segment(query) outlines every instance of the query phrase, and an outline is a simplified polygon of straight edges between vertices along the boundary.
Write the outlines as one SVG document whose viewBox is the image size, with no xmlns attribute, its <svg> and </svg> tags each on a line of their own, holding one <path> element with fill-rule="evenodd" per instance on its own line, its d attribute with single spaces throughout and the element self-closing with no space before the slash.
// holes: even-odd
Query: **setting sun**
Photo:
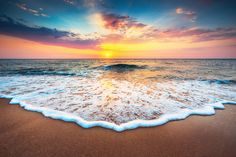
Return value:
<svg viewBox="0 0 236 157">
<path fill-rule="evenodd" d="M 104 51 L 103 53 L 102 51 L 102 56 L 103 54 L 102 58 L 112 58 L 112 52 L 110 51 Z"/>
</svg>

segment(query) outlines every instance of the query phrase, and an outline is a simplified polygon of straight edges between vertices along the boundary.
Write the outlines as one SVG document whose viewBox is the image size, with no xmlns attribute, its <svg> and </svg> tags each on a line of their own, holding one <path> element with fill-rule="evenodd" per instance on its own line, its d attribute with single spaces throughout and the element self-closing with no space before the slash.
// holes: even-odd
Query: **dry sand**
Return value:
<svg viewBox="0 0 236 157">
<path fill-rule="evenodd" d="M 51 157 L 69 157 L 76 156 L 83 157 L 87 156 L 96 157 L 143 157 L 171 157 L 175 156 L 184 157 L 236 157 L 236 106 L 227 105 L 225 110 L 218 110 L 216 116 L 191 116 L 185 120 L 172 122 L 161 126 L 150 128 L 141 128 L 118 133 L 114 131 L 98 127 L 89 129 L 84 129 L 75 124 L 52 119 L 44 117 L 39 113 L 27 111 L 16 105 L 8 105 L 9 100 L 4 99 L 0 99 L 0 156 L 3 157 Z"/>
</svg>

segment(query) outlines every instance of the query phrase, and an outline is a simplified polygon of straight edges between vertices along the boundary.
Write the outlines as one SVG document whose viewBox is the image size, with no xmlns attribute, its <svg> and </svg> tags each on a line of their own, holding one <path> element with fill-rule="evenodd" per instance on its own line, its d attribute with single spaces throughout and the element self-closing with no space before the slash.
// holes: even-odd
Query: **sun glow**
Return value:
<svg viewBox="0 0 236 157">
<path fill-rule="evenodd" d="M 112 58 L 113 56 L 111 51 L 103 51 L 102 54 L 102 58 Z"/>
</svg>

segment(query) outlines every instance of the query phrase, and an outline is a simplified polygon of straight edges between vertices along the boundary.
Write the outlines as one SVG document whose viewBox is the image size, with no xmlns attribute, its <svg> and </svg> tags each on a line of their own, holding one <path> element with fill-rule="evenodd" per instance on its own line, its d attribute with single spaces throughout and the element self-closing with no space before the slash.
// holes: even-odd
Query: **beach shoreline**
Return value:
<svg viewBox="0 0 236 157">
<path fill-rule="evenodd" d="M 38 113 L 25 110 L 18 105 L 9 105 L 9 99 L 0 99 L 0 154 L 5 157 L 12 156 L 59 156 L 118 156 L 192 156 L 235 156 L 236 152 L 235 148 L 236 144 L 236 117 L 236 107 L 233 105 L 226 105 L 225 110 L 216 110 L 216 115 L 212 116 L 191 116 L 184 120 L 178 121 L 173 121 L 161 126 L 146 128 L 140 128 L 119 133 L 112 130 L 97 127 L 85 129 L 75 124 L 48 118 Z"/>
</svg>

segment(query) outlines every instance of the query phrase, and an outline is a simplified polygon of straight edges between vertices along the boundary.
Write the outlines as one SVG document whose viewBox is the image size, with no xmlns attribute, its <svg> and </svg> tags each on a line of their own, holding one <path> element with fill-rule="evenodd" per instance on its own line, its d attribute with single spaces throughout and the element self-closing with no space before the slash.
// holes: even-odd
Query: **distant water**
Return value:
<svg viewBox="0 0 236 157">
<path fill-rule="evenodd" d="M 236 103 L 236 60 L 0 60 L 0 97 L 7 98 L 13 98 L 11 104 L 18 103 L 26 109 L 43 113 L 45 116 L 66 121 L 72 121 L 86 128 L 96 126 L 100 126 L 118 131 L 135 128 L 140 126 L 145 127 L 161 125 L 171 120 L 183 119 L 191 114 L 210 115 L 215 113 L 214 108 L 224 108 L 223 103 Z"/>
</svg>

